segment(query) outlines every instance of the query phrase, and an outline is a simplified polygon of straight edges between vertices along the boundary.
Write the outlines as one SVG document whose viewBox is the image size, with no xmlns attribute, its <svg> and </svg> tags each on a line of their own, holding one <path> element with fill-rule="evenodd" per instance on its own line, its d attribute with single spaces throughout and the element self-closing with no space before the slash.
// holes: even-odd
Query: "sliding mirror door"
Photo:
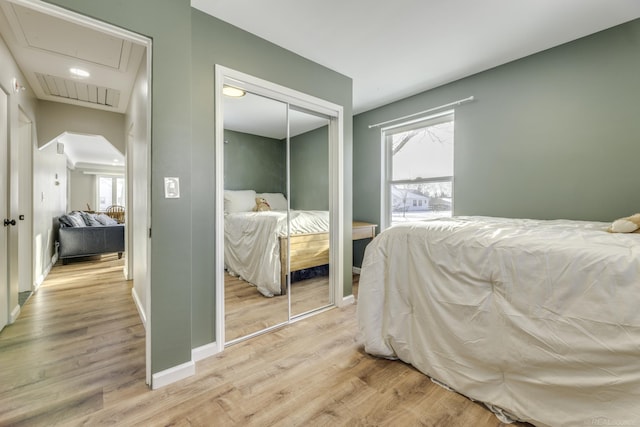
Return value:
<svg viewBox="0 0 640 427">
<path fill-rule="evenodd" d="M 289 170 L 290 208 L 290 230 L 291 236 L 289 242 L 290 264 L 290 286 L 291 316 L 299 316 L 329 306 L 333 303 L 330 282 L 330 264 L 329 175 L 329 119 L 325 116 L 290 105 L 289 112 L 289 122 L 290 132 L 289 151 L 290 165 Z"/>
<path fill-rule="evenodd" d="M 219 348 L 259 334 L 342 301 L 343 254 L 342 157 L 343 112 L 340 106 L 252 76 L 216 65 L 216 230 L 224 230 L 216 235 L 216 332 Z M 234 97 L 222 94 L 225 87 L 239 88 Z"/>
<path fill-rule="evenodd" d="M 287 128 L 287 104 L 244 90 L 238 91 L 229 90 L 229 94 L 222 97 L 224 117 L 224 264 L 225 342 L 230 343 L 289 321 L 289 304 L 287 294 L 281 295 L 278 249 L 278 240 L 273 236 L 287 232 L 287 159 L 286 150 Z M 227 88 L 235 86 L 228 84 Z"/>
</svg>

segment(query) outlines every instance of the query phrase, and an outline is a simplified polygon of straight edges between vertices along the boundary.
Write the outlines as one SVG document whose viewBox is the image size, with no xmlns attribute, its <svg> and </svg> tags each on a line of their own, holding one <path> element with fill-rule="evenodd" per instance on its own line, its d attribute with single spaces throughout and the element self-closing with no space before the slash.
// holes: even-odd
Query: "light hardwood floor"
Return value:
<svg viewBox="0 0 640 427">
<path fill-rule="evenodd" d="M 225 338 L 227 342 L 288 321 L 289 305 L 287 296 L 276 296 L 269 298 L 262 295 L 255 287 L 235 276 L 231 276 L 225 272 Z M 293 316 L 302 314 L 330 305 L 329 279 L 326 275 L 299 281 L 293 283 L 290 294 L 291 300 L 291 311 Z"/>
<path fill-rule="evenodd" d="M 210 426 L 501 426 L 500 422 L 482 406 L 433 384 L 428 378 L 406 364 L 372 357 L 364 353 L 357 341 L 355 306 L 329 311 L 230 347 L 220 354 L 198 363 L 195 376 L 155 391 L 149 390 L 144 383 L 144 332 L 130 294 L 130 283 L 122 279 L 122 260 L 108 258 L 100 262 L 77 263 L 55 267 L 39 291 L 29 299 L 16 323 L 5 328 L 0 334 L 0 425 L 23 426 L 79 425 Z"/>
</svg>

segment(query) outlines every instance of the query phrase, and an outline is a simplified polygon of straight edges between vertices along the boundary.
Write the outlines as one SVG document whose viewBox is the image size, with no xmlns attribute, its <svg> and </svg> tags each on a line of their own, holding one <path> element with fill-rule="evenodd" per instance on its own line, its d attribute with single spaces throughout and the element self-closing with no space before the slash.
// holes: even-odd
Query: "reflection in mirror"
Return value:
<svg viewBox="0 0 640 427">
<path fill-rule="evenodd" d="M 287 104 L 248 92 L 238 97 L 223 96 L 224 138 L 224 187 L 225 191 L 224 214 L 225 342 L 229 343 L 289 321 L 288 297 L 280 294 L 280 274 L 278 252 L 278 233 L 286 233 L 287 227 L 286 156 Z"/>
<path fill-rule="evenodd" d="M 289 145 L 290 157 L 290 239 L 289 243 L 290 263 L 290 296 L 292 317 L 305 314 L 332 304 L 329 276 L 329 128 L 329 119 L 290 107 L 289 114 L 291 136 Z"/>
</svg>

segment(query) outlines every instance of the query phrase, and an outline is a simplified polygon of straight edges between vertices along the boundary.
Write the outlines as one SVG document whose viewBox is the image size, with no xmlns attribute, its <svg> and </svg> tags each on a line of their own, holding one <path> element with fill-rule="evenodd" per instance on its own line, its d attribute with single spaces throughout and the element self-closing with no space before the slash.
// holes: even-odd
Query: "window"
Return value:
<svg viewBox="0 0 640 427">
<path fill-rule="evenodd" d="M 453 172 L 454 114 L 450 111 L 445 113 L 410 123 L 389 128 L 383 130 L 382 138 L 384 146 L 386 168 L 383 203 L 383 222 L 387 227 L 402 222 L 448 216 L 452 215 L 453 194 L 452 190 Z"/>
<path fill-rule="evenodd" d="M 125 179 L 121 176 L 97 176 L 97 203 L 98 211 L 105 211 L 108 206 L 115 205 L 119 205 L 125 207 Z"/>
</svg>

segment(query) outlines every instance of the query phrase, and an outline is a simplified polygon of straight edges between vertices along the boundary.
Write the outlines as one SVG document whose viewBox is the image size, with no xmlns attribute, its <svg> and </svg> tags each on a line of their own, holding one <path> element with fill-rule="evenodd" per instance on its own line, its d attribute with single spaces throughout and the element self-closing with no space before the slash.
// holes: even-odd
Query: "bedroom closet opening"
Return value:
<svg viewBox="0 0 640 427">
<path fill-rule="evenodd" d="M 225 230 L 216 237 L 217 259 L 217 337 L 224 337 L 224 346 L 236 343 L 330 308 L 336 304 L 337 285 L 341 284 L 334 266 L 340 251 L 337 236 L 339 225 L 337 179 L 331 174 L 337 170 L 331 164 L 341 134 L 338 107 L 314 98 L 293 91 L 219 66 L 216 77 L 216 111 L 217 131 L 216 154 L 223 171 L 217 168 L 217 230 Z"/>
</svg>

